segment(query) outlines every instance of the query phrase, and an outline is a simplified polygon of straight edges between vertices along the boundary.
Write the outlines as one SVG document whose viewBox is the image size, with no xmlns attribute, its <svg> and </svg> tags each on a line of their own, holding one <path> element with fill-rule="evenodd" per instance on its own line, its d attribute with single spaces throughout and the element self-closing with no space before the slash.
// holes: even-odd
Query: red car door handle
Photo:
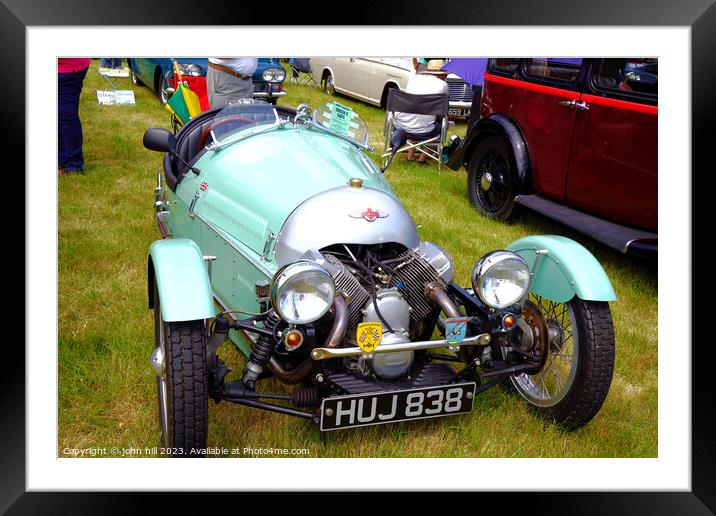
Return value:
<svg viewBox="0 0 716 516">
<path fill-rule="evenodd" d="M 576 103 L 576 101 L 574 100 L 566 100 L 564 101 L 560 101 L 559 103 L 560 105 L 570 107 L 574 107 Z"/>
<path fill-rule="evenodd" d="M 574 105 L 577 109 L 582 110 L 588 110 L 590 109 L 588 104 L 585 103 L 587 102 L 576 102 Z"/>
</svg>

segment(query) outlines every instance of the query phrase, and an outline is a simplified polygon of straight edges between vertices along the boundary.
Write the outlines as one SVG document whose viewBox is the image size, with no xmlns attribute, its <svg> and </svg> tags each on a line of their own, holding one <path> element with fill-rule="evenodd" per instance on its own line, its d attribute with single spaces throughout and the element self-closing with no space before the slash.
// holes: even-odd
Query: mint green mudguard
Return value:
<svg viewBox="0 0 716 516">
<path fill-rule="evenodd" d="M 211 287 L 206 266 L 200 247 L 192 240 L 183 238 L 158 240 L 152 243 L 149 249 L 148 270 L 149 304 L 153 309 L 153 287 L 156 280 L 160 302 L 162 317 L 166 322 L 191 321 L 210 318 L 216 315 Z"/>
<path fill-rule="evenodd" d="M 580 244 L 566 237 L 551 235 L 536 235 L 522 238 L 510 244 L 507 249 L 519 254 L 527 263 L 534 275 L 532 279 L 530 290 L 540 296 L 562 303 L 566 302 L 576 296 L 583 300 L 600 301 L 616 301 L 616 294 L 604 270 L 594 256 Z"/>
</svg>

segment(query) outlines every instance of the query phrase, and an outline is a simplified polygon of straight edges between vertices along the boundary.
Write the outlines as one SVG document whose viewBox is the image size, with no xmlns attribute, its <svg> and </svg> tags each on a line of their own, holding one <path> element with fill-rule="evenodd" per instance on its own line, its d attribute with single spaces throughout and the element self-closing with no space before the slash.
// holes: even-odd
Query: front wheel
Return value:
<svg viewBox="0 0 716 516">
<path fill-rule="evenodd" d="M 167 91 L 169 87 L 169 83 L 166 77 L 162 74 L 160 69 L 156 72 L 157 78 L 156 80 L 157 84 L 157 95 L 163 107 L 167 102 L 172 95 Z"/>
<path fill-rule="evenodd" d="M 335 88 L 332 75 L 331 73 L 327 73 L 327 74 L 324 79 L 323 83 L 324 87 L 324 92 L 332 97 L 335 93 Z"/>
<path fill-rule="evenodd" d="M 544 335 L 543 366 L 539 372 L 529 375 L 525 373 L 509 377 L 510 384 L 540 416 L 570 430 L 583 426 L 593 418 L 603 405 L 610 386 L 613 372 L 615 351 L 615 338 L 611 313 L 607 302 L 584 301 L 576 297 L 566 303 L 559 303 L 531 294 L 531 300 L 526 303 L 523 318 L 522 329 L 537 339 Z"/>
<path fill-rule="evenodd" d="M 159 297 L 155 286 L 154 299 L 155 341 L 163 360 L 163 370 L 157 377 L 158 406 L 162 445 L 168 455 L 202 457 L 207 444 L 208 418 L 208 382 L 205 355 L 205 329 L 203 320 L 175 322 L 165 322 L 162 317 Z"/>
<path fill-rule="evenodd" d="M 468 164 L 468 192 L 470 201 L 484 216 L 504 222 L 511 220 L 516 213 L 515 199 L 517 182 L 514 161 L 510 150 L 504 140 L 496 135 L 489 135 L 478 144 Z"/>
</svg>

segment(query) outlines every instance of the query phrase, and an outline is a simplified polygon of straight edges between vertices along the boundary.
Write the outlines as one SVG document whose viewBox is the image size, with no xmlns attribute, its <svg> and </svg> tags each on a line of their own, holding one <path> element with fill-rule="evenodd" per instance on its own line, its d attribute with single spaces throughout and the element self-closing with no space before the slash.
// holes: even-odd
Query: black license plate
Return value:
<svg viewBox="0 0 716 516">
<path fill-rule="evenodd" d="M 476 383 L 466 383 L 406 390 L 334 397 L 324 399 L 321 406 L 321 431 L 327 431 L 352 427 L 382 424 L 408 420 L 447 416 L 471 411 Z"/>
<path fill-rule="evenodd" d="M 470 115 L 470 108 L 450 108 L 449 111 L 449 115 L 464 117 L 469 117 Z"/>
</svg>

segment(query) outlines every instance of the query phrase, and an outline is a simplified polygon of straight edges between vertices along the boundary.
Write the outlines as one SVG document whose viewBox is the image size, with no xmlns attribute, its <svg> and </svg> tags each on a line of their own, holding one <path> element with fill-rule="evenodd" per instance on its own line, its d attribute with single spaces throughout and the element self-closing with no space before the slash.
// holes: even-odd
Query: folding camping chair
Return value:
<svg viewBox="0 0 716 516">
<path fill-rule="evenodd" d="M 382 156 L 384 160 L 381 171 L 385 171 L 396 153 L 407 151 L 413 147 L 417 153 L 423 154 L 437 162 L 439 171 L 441 167 L 443 147 L 446 141 L 448 124 L 449 95 L 447 93 L 441 94 L 411 94 L 395 89 L 390 89 L 386 104 L 386 118 L 384 126 L 385 146 Z M 427 133 L 421 134 L 412 134 L 394 126 L 394 120 L 396 112 L 424 115 L 432 115 L 436 116 L 435 128 Z"/>
<path fill-rule="evenodd" d="M 131 75 L 128 68 L 113 68 L 99 67 L 99 73 L 108 83 L 112 91 L 119 90 L 118 85 L 115 81 L 120 78 L 127 78 Z"/>
<path fill-rule="evenodd" d="M 130 73 L 128 68 L 112 68 L 100 67 L 98 71 L 100 75 L 105 79 L 111 90 L 95 90 L 98 98 L 98 103 L 102 105 L 127 104 L 135 105 L 134 93 L 133 90 L 119 89 L 118 80 L 122 78 L 128 78 Z"/>
<path fill-rule="evenodd" d="M 291 71 L 289 78 L 289 81 L 300 85 L 318 87 L 318 84 L 314 79 L 312 75 L 312 69 L 310 65 L 310 58 L 292 58 L 288 61 Z"/>
</svg>

